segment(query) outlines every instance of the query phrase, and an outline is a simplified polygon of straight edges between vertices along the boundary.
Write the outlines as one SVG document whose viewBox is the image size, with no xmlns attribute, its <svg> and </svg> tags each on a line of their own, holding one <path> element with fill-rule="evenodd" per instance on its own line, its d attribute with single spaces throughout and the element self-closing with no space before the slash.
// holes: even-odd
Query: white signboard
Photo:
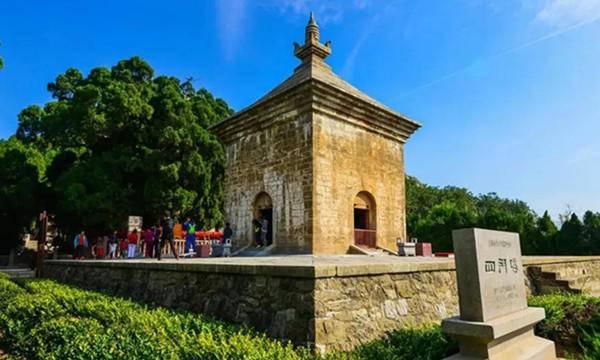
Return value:
<svg viewBox="0 0 600 360">
<path fill-rule="evenodd" d="M 142 229 L 143 222 L 143 218 L 140 216 L 129 216 L 128 221 L 128 231 L 130 232 L 136 229 L 139 231 Z"/>
</svg>

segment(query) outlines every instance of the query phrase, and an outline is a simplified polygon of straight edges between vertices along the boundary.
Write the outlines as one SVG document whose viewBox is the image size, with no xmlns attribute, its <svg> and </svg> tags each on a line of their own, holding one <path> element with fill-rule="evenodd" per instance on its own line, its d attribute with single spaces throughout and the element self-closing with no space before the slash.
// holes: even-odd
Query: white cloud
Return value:
<svg viewBox="0 0 600 360">
<path fill-rule="evenodd" d="M 244 32 L 244 24 L 246 13 L 247 0 L 219 0 L 217 3 L 217 19 L 218 31 L 221 42 L 221 45 L 226 59 L 231 60 L 234 56 L 236 51 L 239 47 L 242 35 Z"/>
<path fill-rule="evenodd" d="M 354 45 L 351 51 L 346 58 L 342 71 L 342 75 L 347 78 L 351 77 L 353 72 L 357 56 L 366 41 L 371 35 L 375 26 L 379 22 L 381 15 L 377 14 L 371 18 L 360 32 Z"/>
<path fill-rule="evenodd" d="M 596 144 L 588 144 L 581 146 L 573 151 L 570 159 L 570 163 L 575 164 L 592 164 L 600 160 L 600 147 Z"/>
<path fill-rule="evenodd" d="M 477 70 L 485 65 L 493 59 L 500 58 L 555 38 L 600 20 L 600 0 L 546 0 L 546 5 L 538 14 L 536 18 L 541 21 L 545 21 L 552 25 L 558 27 L 549 32 L 532 40 L 485 57 L 478 59 L 467 65 L 454 71 L 403 93 L 399 97 L 403 97 L 425 89 L 469 71 Z M 575 8 L 579 9 L 579 5 L 572 5 L 574 8 L 561 15 L 556 14 L 550 15 L 555 11 L 562 6 L 569 6 L 567 5 L 556 5 L 559 3 L 574 3 L 575 2 L 588 3 L 585 8 L 591 11 L 585 15 L 574 16 L 581 10 L 574 11 Z M 592 4 L 595 4 L 595 11 L 592 11 Z M 550 16 L 552 16 L 554 20 L 550 23 Z M 560 15 L 562 18 L 558 22 Z"/>
<path fill-rule="evenodd" d="M 560 28 L 574 25 L 580 23 L 589 23 L 600 19 L 600 0 L 545 0 L 542 8 L 538 13 L 535 19 L 551 26 Z"/>
<path fill-rule="evenodd" d="M 390 13 L 393 6 L 396 5 L 397 2 L 388 0 L 385 6 L 379 6 L 376 11 L 372 11 L 369 18 L 362 28 L 363 29 L 358 30 L 355 43 L 352 49 L 346 58 L 342 71 L 343 77 L 351 79 L 357 57 L 362 48 L 380 22 L 383 16 Z M 364 11 L 373 4 L 367 0 L 354 0 L 354 6 L 359 10 Z"/>
<path fill-rule="evenodd" d="M 331 1 L 313 0 L 272 0 L 269 5 L 279 8 L 283 13 L 298 16 L 307 17 L 310 11 L 314 12 L 318 23 L 322 24 L 337 23 L 343 20 L 344 14 L 348 11 L 357 10 L 359 11 L 364 10 L 371 6 L 373 0 L 335 0 Z"/>
<path fill-rule="evenodd" d="M 333 0 L 329 1 L 313 0 L 262 0 L 258 1 L 238 0 L 217 0 L 216 11 L 217 9 L 217 20 L 218 32 L 225 58 L 229 60 L 234 58 L 241 42 L 246 29 L 246 22 L 248 14 L 248 7 L 253 6 L 260 6 L 277 9 L 284 15 L 290 15 L 294 17 L 301 17 L 303 22 L 307 20 L 310 11 L 314 12 L 318 23 L 324 25 L 331 23 L 338 23 L 342 21 L 345 13 L 349 11 L 366 11 L 371 7 L 373 0 Z"/>
</svg>

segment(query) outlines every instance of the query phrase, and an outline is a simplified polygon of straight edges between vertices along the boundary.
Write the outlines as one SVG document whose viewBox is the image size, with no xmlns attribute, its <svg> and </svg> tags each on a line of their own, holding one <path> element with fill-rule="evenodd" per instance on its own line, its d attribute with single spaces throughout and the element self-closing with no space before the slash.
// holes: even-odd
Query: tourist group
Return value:
<svg viewBox="0 0 600 360">
<path fill-rule="evenodd" d="M 216 229 L 206 231 L 199 229 L 194 221 L 189 216 L 183 224 L 175 220 L 168 213 L 155 225 L 140 229 L 134 228 L 129 231 L 114 231 L 110 234 L 99 236 L 94 242 L 88 241 L 85 231 L 82 231 L 73 238 L 74 259 L 83 259 L 89 254 L 93 259 L 142 258 L 154 258 L 161 260 L 162 256 L 170 251 L 176 259 L 183 257 L 229 256 L 233 234 L 230 224 L 226 223 L 223 231 Z M 164 249 L 167 243 L 169 248 Z"/>
</svg>

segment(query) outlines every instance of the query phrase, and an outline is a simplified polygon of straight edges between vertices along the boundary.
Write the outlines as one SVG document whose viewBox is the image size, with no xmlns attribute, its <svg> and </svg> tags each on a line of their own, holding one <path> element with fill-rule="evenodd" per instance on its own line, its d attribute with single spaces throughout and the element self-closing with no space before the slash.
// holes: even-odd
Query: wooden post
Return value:
<svg viewBox="0 0 600 360">
<path fill-rule="evenodd" d="M 14 266 L 15 250 L 16 249 L 12 248 L 11 247 L 8 259 L 8 267 L 10 267 Z"/>
<path fill-rule="evenodd" d="M 36 271 L 36 277 L 41 277 L 43 272 L 43 267 L 45 256 L 45 246 L 47 238 L 47 225 L 48 225 L 47 221 L 48 219 L 46 210 L 40 213 L 40 218 L 40 224 L 41 232 L 40 236 L 38 240 L 37 252 Z"/>
</svg>

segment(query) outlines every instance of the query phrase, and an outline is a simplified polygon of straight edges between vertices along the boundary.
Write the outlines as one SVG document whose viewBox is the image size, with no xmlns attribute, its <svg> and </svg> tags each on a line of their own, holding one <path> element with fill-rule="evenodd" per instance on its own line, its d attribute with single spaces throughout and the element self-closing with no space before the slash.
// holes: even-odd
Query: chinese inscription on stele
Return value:
<svg viewBox="0 0 600 360">
<path fill-rule="evenodd" d="M 518 234 L 480 229 L 455 230 L 454 237 L 454 245 L 457 269 L 457 279 L 459 288 L 461 319 L 471 321 L 486 321 L 523 309 L 527 307 L 519 239 Z"/>
<path fill-rule="evenodd" d="M 460 316 L 446 319 L 442 323 L 442 328 L 445 333 L 456 337 L 459 343 L 460 352 L 445 359 L 452 360 L 556 360 L 555 346 L 552 341 L 535 336 L 533 328 L 538 322 L 544 319 L 544 308 L 527 307 L 523 267 L 521 258 L 519 234 L 473 228 L 453 231 L 453 239 L 460 310 Z"/>
</svg>

